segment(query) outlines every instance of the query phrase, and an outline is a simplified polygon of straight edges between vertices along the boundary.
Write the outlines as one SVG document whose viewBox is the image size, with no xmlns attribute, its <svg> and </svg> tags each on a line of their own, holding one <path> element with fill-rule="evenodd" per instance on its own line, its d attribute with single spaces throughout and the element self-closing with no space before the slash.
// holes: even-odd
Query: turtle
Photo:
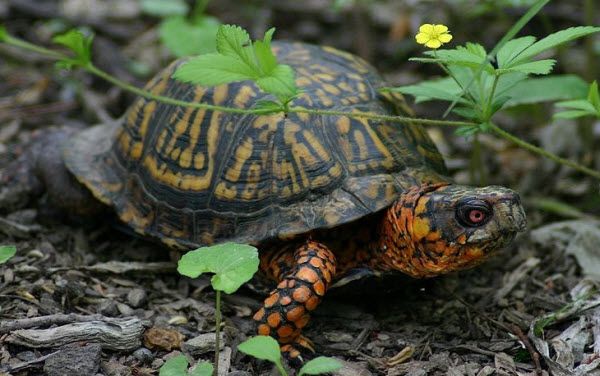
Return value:
<svg viewBox="0 0 600 376">
<path fill-rule="evenodd" d="M 187 249 L 228 242 L 255 244 L 260 252 L 260 270 L 275 286 L 254 316 L 258 334 L 275 337 L 288 357 L 299 358 L 305 350 L 315 350 L 302 331 L 329 288 L 335 283 L 361 276 L 397 272 L 416 278 L 428 278 L 476 266 L 513 240 L 526 227 L 526 216 L 518 193 L 502 186 L 474 187 L 456 184 L 449 178 L 443 158 L 423 126 L 360 117 L 361 113 L 415 116 L 401 94 L 380 90 L 386 83 L 371 65 L 359 57 L 331 47 L 294 42 L 274 42 L 273 49 L 279 62 L 293 67 L 301 93 L 292 104 L 315 109 L 343 111 L 346 115 L 309 114 L 296 112 L 263 114 L 240 114 L 171 105 L 141 97 L 136 99 L 121 119 L 81 130 L 62 127 L 41 130 L 30 147 L 14 161 L 3 177 L 3 185 L 18 184 L 38 195 L 44 188 L 54 204 L 77 213 L 96 213 L 99 207 L 111 207 L 123 223 L 142 236 L 155 239 L 174 249 Z M 172 79 L 175 70 L 189 60 L 178 59 L 148 82 L 146 91 L 182 100 L 249 109 L 261 101 L 274 99 L 248 80 L 206 88 Z"/>
</svg>

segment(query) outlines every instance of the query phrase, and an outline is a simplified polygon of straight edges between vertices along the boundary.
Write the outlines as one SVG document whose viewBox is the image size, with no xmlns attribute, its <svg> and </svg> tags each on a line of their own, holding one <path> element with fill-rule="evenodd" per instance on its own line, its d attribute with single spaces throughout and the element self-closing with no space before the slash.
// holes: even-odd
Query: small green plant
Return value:
<svg viewBox="0 0 600 376">
<path fill-rule="evenodd" d="M 164 363 L 159 372 L 159 376 L 209 376 L 213 375 L 214 370 L 212 365 L 208 362 L 199 362 L 192 370 L 188 371 L 188 363 L 187 359 L 184 355 L 180 355 L 169 359 Z"/>
<path fill-rule="evenodd" d="M 262 102 L 263 108 L 273 111 L 281 111 L 283 107 L 287 108 L 288 103 L 298 94 L 294 72 L 289 65 L 279 64 L 271 48 L 271 42 L 275 29 L 271 28 L 266 32 L 263 40 L 252 42 L 247 31 L 238 26 L 232 25 L 224 25 L 219 28 L 216 38 L 216 44 L 217 52 L 201 55 L 182 65 L 175 73 L 173 77 L 181 81 L 208 86 L 212 86 L 239 81 L 252 80 L 264 91 L 273 95 L 282 103 L 270 102 Z"/>
<path fill-rule="evenodd" d="M 597 81 L 594 81 L 589 88 L 588 94 L 586 99 L 557 102 L 556 107 L 567 109 L 566 111 L 562 111 L 555 114 L 553 118 L 562 119 L 571 119 L 589 116 L 594 116 L 600 119 L 600 93 Z"/>
<path fill-rule="evenodd" d="M 141 0 L 142 9 L 148 14 L 163 18 L 159 26 L 159 33 L 161 41 L 171 52 L 174 55 L 178 57 L 189 56 L 213 52 L 216 50 L 216 46 L 215 39 L 217 31 L 221 23 L 217 18 L 210 16 L 205 13 L 205 9 L 210 0 L 197 0 L 194 7 L 191 11 L 187 3 L 182 0 L 173 0 L 169 1 L 159 0 Z"/>
<path fill-rule="evenodd" d="M 0 245 L 0 265 L 5 263 L 10 259 L 16 254 L 16 247 L 12 245 Z"/>
<path fill-rule="evenodd" d="M 179 261 L 177 270 L 181 274 L 192 278 L 196 278 L 204 273 L 213 273 L 211 280 L 211 284 L 216 293 L 216 312 L 215 316 L 216 334 L 214 366 L 215 367 L 214 374 L 218 374 L 220 343 L 221 308 L 221 291 L 230 294 L 236 291 L 243 284 L 252 278 L 258 269 L 259 261 L 257 249 L 251 246 L 247 245 L 231 243 L 225 243 L 218 245 L 199 248 L 185 254 Z"/>
<path fill-rule="evenodd" d="M 281 375 L 287 376 L 287 372 L 283 366 L 280 348 L 278 343 L 272 337 L 266 336 L 255 336 L 238 345 L 238 349 L 242 352 L 258 359 L 270 361 L 275 365 Z M 340 362 L 332 358 L 324 357 L 318 357 L 303 365 L 303 366 L 298 372 L 298 376 L 307 375 L 314 375 L 332 372 L 341 368 L 342 366 Z"/>
<path fill-rule="evenodd" d="M 453 109 L 454 114 L 473 121 L 478 125 L 460 127 L 456 130 L 457 134 L 467 136 L 491 130 L 493 126 L 492 117 L 512 101 L 520 101 L 513 89 L 534 83 L 538 86 L 545 83 L 541 90 L 548 93 L 553 93 L 560 80 L 542 82 L 528 77 L 532 75 L 546 75 L 550 73 L 556 61 L 552 59 L 535 60 L 536 56 L 562 44 L 600 31 L 600 27 L 583 26 L 571 28 L 554 33 L 536 42 L 536 38 L 531 35 L 510 40 L 490 57 L 497 62 L 497 68 L 491 63 L 487 52 L 481 44 L 471 43 L 451 49 L 426 51 L 427 58 L 414 58 L 410 60 L 440 65 L 449 77 L 445 79 L 424 82 L 414 85 L 387 89 L 415 96 L 419 101 L 438 100 L 452 102 L 457 100 L 458 106 Z M 548 96 L 546 100 L 564 99 Z"/>
</svg>

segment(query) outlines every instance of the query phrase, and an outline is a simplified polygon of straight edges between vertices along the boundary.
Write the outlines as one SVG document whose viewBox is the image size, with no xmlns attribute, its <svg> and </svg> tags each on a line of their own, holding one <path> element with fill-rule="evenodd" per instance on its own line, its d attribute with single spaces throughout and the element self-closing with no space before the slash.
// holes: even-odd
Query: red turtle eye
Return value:
<svg viewBox="0 0 600 376">
<path fill-rule="evenodd" d="M 478 224 L 479 223 L 485 220 L 486 216 L 486 215 L 482 210 L 474 209 L 469 212 L 469 218 L 470 222 Z"/>
<path fill-rule="evenodd" d="M 492 207 L 485 201 L 477 199 L 469 199 L 471 200 L 464 201 L 459 204 L 456 211 L 456 217 L 463 226 L 472 227 L 478 227 L 484 225 L 489 220 L 492 215 Z"/>
</svg>

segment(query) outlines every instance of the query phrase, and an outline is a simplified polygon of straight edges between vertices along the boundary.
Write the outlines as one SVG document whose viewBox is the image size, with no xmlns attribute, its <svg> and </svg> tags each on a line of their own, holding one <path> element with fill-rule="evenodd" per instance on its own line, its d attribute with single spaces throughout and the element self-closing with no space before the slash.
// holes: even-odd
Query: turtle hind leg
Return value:
<svg viewBox="0 0 600 376">
<path fill-rule="evenodd" d="M 264 306 L 255 313 L 254 318 L 257 323 L 259 335 L 269 335 L 277 339 L 285 356 L 294 363 L 301 362 L 301 353 L 307 350 L 314 353 L 312 342 L 300 334 L 302 330 L 308 323 L 310 318 L 310 314 L 320 303 L 336 272 L 336 260 L 333 252 L 324 245 L 314 241 L 307 241 L 292 253 L 286 252 L 279 252 L 273 255 L 267 254 L 262 261 L 263 268 L 268 268 L 267 273 L 279 281 L 277 286 L 264 301 Z"/>
<path fill-rule="evenodd" d="M 9 163 L 0 176 L 0 209 L 16 209 L 24 206 L 34 199 L 39 198 L 45 192 L 49 205 L 66 213 L 77 214 L 93 214 L 101 211 L 101 205 L 94 200 L 91 194 L 67 169 L 62 158 L 62 148 L 64 143 L 77 129 L 69 127 L 54 127 L 48 129 L 40 130 L 33 135 L 32 140 L 24 149 L 23 153 L 15 160 Z"/>
</svg>

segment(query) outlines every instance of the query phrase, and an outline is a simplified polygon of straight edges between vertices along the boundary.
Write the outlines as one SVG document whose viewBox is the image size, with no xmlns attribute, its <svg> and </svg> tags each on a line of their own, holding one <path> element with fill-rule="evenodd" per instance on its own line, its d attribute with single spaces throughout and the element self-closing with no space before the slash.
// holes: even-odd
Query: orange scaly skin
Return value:
<svg viewBox="0 0 600 376">
<path fill-rule="evenodd" d="M 523 229 L 525 222 L 518 196 L 511 191 L 496 187 L 480 188 L 468 188 L 442 183 L 419 186 L 408 190 L 386 210 L 355 222 L 333 228 L 313 231 L 305 237 L 267 246 L 261 254 L 260 268 L 265 275 L 279 284 L 264 301 L 264 306 L 253 316 L 258 324 L 258 334 L 275 336 L 290 359 L 300 356 L 299 347 L 313 351 L 312 345 L 300 332 L 309 322 L 309 313 L 317 307 L 332 282 L 343 277 L 353 269 L 367 269 L 375 272 L 399 271 L 416 278 L 427 278 L 474 266 L 482 262 L 495 250 L 501 247 L 513 238 L 515 233 Z M 455 212 L 462 202 L 475 198 L 486 202 L 493 209 L 490 221 L 472 227 L 461 225 Z"/>
<path fill-rule="evenodd" d="M 302 329 L 308 322 L 310 318 L 310 312 L 316 309 L 336 273 L 336 263 L 334 254 L 324 245 L 314 241 L 308 241 L 293 253 L 293 264 L 289 258 L 290 253 L 286 253 L 283 257 L 269 261 L 277 263 L 284 262 L 284 268 L 277 268 L 271 269 L 271 277 L 280 281 L 276 289 L 264 300 L 264 307 L 257 311 L 254 317 L 258 325 L 258 334 L 274 336 L 282 345 L 282 351 L 292 358 L 297 358 L 300 354 L 293 345 L 296 345 L 314 351 L 311 342 L 300 334 Z M 267 259 L 263 258 L 263 262 Z"/>
</svg>

